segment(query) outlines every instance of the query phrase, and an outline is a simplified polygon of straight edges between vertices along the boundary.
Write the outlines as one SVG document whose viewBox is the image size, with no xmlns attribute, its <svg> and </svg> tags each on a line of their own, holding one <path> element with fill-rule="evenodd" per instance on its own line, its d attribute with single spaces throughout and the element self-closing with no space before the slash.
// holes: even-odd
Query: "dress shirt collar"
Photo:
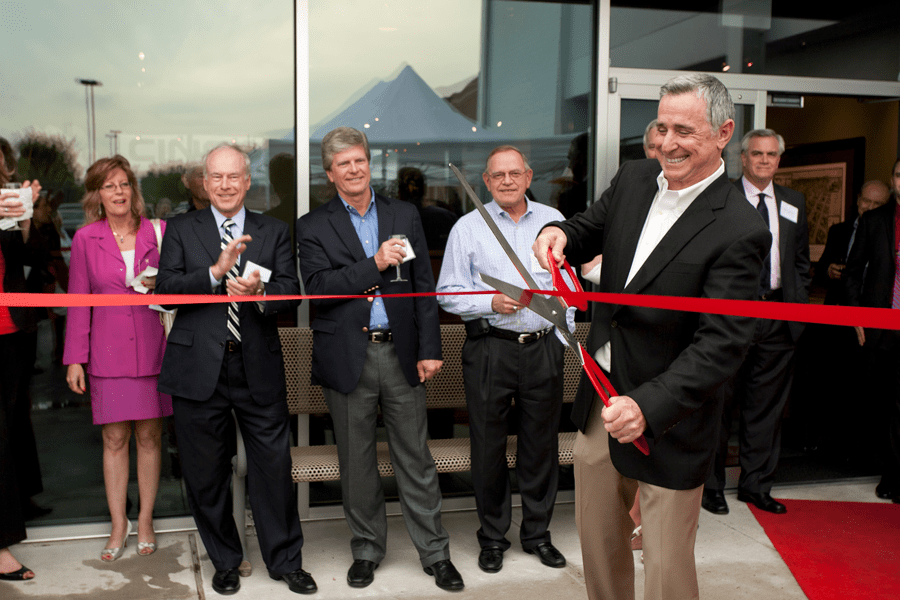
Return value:
<svg viewBox="0 0 900 600">
<path fill-rule="evenodd" d="M 773 180 L 772 182 L 771 179 L 764 189 L 759 189 L 744 176 L 741 177 L 746 198 L 758 201 L 759 194 L 762 193 L 771 198 L 775 199 Z"/>
<path fill-rule="evenodd" d="M 358 216 L 362 216 L 357 209 L 348 203 L 339 193 L 338 196 L 345 207 L 352 215 Z M 370 185 L 370 193 L 371 197 L 370 202 L 366 210 L 367 215 L 371 209 L 374 208 L 376 198 L 374 190 Z"/>
<path fill-rule="evenodd" d="M 493 217 L 502 217 L 512 223 L 515 223 L 509 213 L 500 206 L 495 199 L 492 198 L 492 201 L 484 206 Z M 526 209 L 520 218 L 520 220 L 533 213 L 531 202 L 525 195 Z"/>
<path fill-rule="evenodd" d="M 720 165 L 713 174 L 696 184 L 681 190 L 668 190 L 668 182 L 662 170 L 657 177 L 658 191 L 657 198 L 663 206 L 682 212 L 714 181 L 720 177 L 725 171 L 724 161 L 720 160 Z"/>
<path fill-rule="evenodd" d="M 243 205 L 238 212 L 230 219 L 234 222 L 238 232 L 243 232 L 246 218 L 246 209 Z M 217 227 L 220 233 L 222 232 L 222 225 L 228 217 L 226 217 L 219 212 L 215 207 L 211 205 L 210 208 L 215 219 Z"/>
</svg>

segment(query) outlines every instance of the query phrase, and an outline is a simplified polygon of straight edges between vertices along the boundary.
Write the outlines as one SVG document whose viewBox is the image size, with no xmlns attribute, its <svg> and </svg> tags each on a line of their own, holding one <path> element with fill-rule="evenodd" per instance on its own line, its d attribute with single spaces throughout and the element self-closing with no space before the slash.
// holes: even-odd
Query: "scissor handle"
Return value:
<svg viewBox="0 0 900 600">
<path fill-rule="evenodd" d="M 609 397 L 618 395 L 611 383 L 594 360 L 587 352 L 584 347 L 579 344 L 580 351 L 584 369 L 595 390 L 607 408 L 610 404 Z M 634 445 L 645 455 L 649 455 L 649 446 L 643 433 L 638 438 L 633 441 Z"/>
<path fill-rule="evenodd" d="M 547 257 L 552 278 L 552 282 L 555 289 L 563 293 L 562 298 L 568 306 L 573 306 L 582 311 L 587 311 L 588 305 L 587 299 L 583 297 L 577 298 L 575 297 L 563 278 L 560 270 L 556 263 L 552 253 L 552 249 L 548 248 L 548 253 Z M 565 259 L 563 265 L 575 286 L 575 292 L 579 293 L 583 293 L 583 288 L 577 276 L 574 271 Z"/>
</svg>

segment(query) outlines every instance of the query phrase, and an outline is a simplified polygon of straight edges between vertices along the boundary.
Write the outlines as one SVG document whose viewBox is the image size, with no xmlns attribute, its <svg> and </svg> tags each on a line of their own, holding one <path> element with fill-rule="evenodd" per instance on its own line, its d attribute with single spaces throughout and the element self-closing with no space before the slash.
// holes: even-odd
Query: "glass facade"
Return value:
<svg viewBox="0 0 900 600">
<path fill-rule="evenodd" d="M 818 4 L 813 11 L 809 4 L 784 0 L 705 0 L 677 3 L 653 1 L 622 2 L 613 0 L 610 21 L 610 63 L 613 67 L 740 73 L 785 76 L 897 81 L 900 70 L 900 40 L 896 33 L 900 24 L 895 3 L 877 2 Z"/>
<path fill-rule="evenodd" d="M 134 169 L 151 216 L 166 217 L 189 210 L 192 199 L 190 171 L 209 149 L 222 142 L 245 146 L 252 158 L 252 185 L 245 204 L 251 211 L 268 212 L 292 224 L 296 213 L 294 144 L 291 134 L 295 120 L 294 0 L 211 3 L 204 2 L 124 3 L 111 0 L 2 2 L 3 63 L 0 71 L 0 135 L 12 143 L 20 178 L 38 178 L 52 196 L 59 192 L 63 251 L 85 217 L 80 204 L 84 175 L 92 160 L 118 153 L 126 157 Z M 31 392 L 33 426 L 36 434 L 44 489 L 33 501 L 53 512 L 29 522 L 29 526 L 108 520 L 103 478 L 101 427 L 92 425 L 90 398 L 69 391 L 61 362 L 65 309 L 53 311 L 41 322 Z M 155 514 L 160 518 L 189 514 L 181 483 L 177 444 L 170 429 L 164 428 L 161 484 Z M 132 441 L 129 516 L 136 517 L 138 508 L 134 446 Z"/>
<path fill-rule="evenodd" d="M 458 166 L 476 190 L 483 190 L 480 174 L 490 149 L 502 144 L 516 144 L 529 159 L 536 175 L 531 189 L 534 200 L 555 206 L 560 193 L 575 184 L 566 158 L 573 139 L 589 130 L 593 112 L 592 75 L 592 26 L 594 10 L 590 4 L 488 0 L 467 0 L 456 3 L 449 13 L 441 2 L 393 2 L 390 7 L 360 6 L 351 21 L 326 4 L 310 4 L 310 208 L 329 200 L 333 194 L 321 165 L 319 142 L 328 131 L 342 124 L 365 131 L 371 143 L 374 189 L 396 196 L 400 193 L 397 175 L 404 166 L 420 170 L 428 180 L 423 204 L 445 208 L 458 216 L 471 209 L 447 164 Z M 337 27 L 342 30 L 342 52 L 334 52 L 333 36 Z"/>
</svg>

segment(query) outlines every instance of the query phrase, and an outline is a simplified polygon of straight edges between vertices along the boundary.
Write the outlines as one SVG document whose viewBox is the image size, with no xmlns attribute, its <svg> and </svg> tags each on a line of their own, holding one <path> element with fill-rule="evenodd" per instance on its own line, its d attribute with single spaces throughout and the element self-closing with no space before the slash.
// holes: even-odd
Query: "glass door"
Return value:
<svg viewBox="0 0 900 600">
<path fill-rule="evenodd" d="M 656 118 L 660 87 L 669 79 L 679 73 L 660 73 L 655 76 L 642 76 L 646 81 L 635 83 L 620 83 L 616 77 L 610 77 L 605 132 L 598 132 L 604 142 L 598 162 L 598 182 L 601 190 L 606 187 L 620 165 L 627 160 L 644 158 L 643 137 L 647 125 Z M 760 90 L 736 89 L 728 87 L 735 105 L 735 132 L 724 153 L 727 176 L 733 180 L 741 175 L 740 140 L 745 133 L 755 128 L 765 126 L 766 91 Z"/>
</svg>

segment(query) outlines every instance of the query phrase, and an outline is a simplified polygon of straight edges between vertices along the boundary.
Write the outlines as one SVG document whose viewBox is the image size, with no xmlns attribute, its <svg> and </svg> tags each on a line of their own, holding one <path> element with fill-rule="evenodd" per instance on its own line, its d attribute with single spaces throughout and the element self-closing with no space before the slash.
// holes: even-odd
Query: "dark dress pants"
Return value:
<svg viewBox="0 0 900 600">
<path fill-rule="evenodd" d="M 519 534 L 522 547 L 527 550 L 550 540 L 549 526 L 558 489 L 558 434 L 563 392 L 563 357 L 565 348 L 553 334 L 528 344 L 489 336 L 467 338 L 462 353 L 463 371 L 470 425 L 472 476 L 480 527 L 477 534 L 481 547 L 497 546 L 505 550 L 511 545 L 505 536 L 511 524 L 511 489 L 506 456 L 509 413 L 514 398 L 519 411 L 516 473 L 522 504 L 523 519 Z"/>
<path fill-rule="evenodd" d="M 25 522 L 22 513 L 22 497 L 19 484 L 21 468 L 19 464 L 16 449 L 18 424 L 16 416 L 19 412 L 19 374 L 21 370 L 21 350 L 20 343 L 24 334 L 17 332 L 0 336 L 0 549 L 6 548 L 21 541 L 26 538 Z"/>
<path fill-rule="evenodd" d="M 262 406 L 253 400 L 249 392 L 241 352 L 225 353 L 218 382 L 212 397 L 205 401 L 194 401 L 173 395 L 174 418 L 188 499 L 198 530 L 213 564 L 217 570 L 236 568 L 242 562 L 243 552 L 232 512 L 231 482 L 234 427 L 233 410 L 243 436 L 248 460 L 247 485 L 262 556 L 271 575 L 281 576 L 301 568 L 303 537 L 297 509 L 296 492 L 291 476 L 289 415 L 285 401 Z"/>
<path fill-rule="evenodd" d="M 896 344 L 883 344 L 888 347 L 876 348 L 864 347 L 864 355 L 867 359 L 862 388 L 866 403 L 867 420 L 873 423 L 872 436 L 876 449 L 882 480 L 895 490 L 900 490 L 900 332 L 886 332 L 885 336 L 894 336 Z"/>
<path fill-rule="evenodd" d="M 741 491 L 752 493 L 769 493 L 773 485 L 774 475 L 780 457 L 782 416 L 790 393 L 794 364 L 794 344 L 787 323 L 779 320 L 758 319 L 749 351 L 738 373 L 724 385 L 728 386 L 718 447 L 713 471 L 704 487 L 709 490 L 723 490 L 725 483 L 725 463 L 731 427 L 732 408 L 735 404 L 740 415 L 739 430 L 739 462 L 741 469 L 738 487 Z"/>
<path fill-rule="evenodd" d="M 333 420 L 339 460 L 344 513 L 352 534 L 351 549 L 354 560 L 368 560 L 379 564 L 386 554 L 387 524 L 383 486 L 377 466 L 376 427 L 379 406 L 383 415 L 391 460 L 397 483 L 399 498 L 406 527 L 424 568 L 449 557 L 449 537 L 441 522 L 442 497 L 434 461 L 427 445 L 426 430 L 426 402 L 424 385 L 410 386 L 403 373 L 393 342 L 378 343 L 368 342 L 364 367 L 356 388 L 347 395 L 328 388 L 322 389 Z"/>
</svg>

